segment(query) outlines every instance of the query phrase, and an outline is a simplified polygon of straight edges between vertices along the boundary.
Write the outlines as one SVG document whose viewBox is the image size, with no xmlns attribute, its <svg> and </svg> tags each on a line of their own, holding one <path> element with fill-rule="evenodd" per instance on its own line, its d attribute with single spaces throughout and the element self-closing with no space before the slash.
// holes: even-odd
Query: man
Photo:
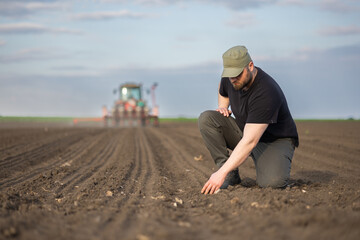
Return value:
<svg viewBox="0 0 360 240">
<path fill-rule="evenodd" d="M 213 173 L 200 192 L 211 195 L 220 189 L 225 189 L 230 185 L 235 185 L 241 182 L 237 168 L 246 160 L 249 155 L 254 159 L 257 177 L 257 184 L 261 187 L 281 188 L 287 186 L 290 175 L 291 163 L 295 148 L 299 145 L 298 136 L 296 126 L 288 108 L 284 94 L 276 82 L 259 67 L 255 67 L 245 46 L 236 46 L 223 53 L 223 71 L 218 94 L 218 108 L 214 111 L 204 111 L 199 118 L 199 128 L 206 145 L 219 170 Z M 231 117 L 232 112 L 236 118 Z M 232 150 L 231 156 L 228 149 Z"/>
</svg>

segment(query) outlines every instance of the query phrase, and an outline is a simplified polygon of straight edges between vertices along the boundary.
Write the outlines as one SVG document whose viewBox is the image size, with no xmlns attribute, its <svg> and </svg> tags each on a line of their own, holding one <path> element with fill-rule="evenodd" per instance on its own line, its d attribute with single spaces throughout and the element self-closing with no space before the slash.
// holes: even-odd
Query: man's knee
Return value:
<svg viewBox="0 0 360 240">
<path fill-rule="evenodd" d="M 201 129 L 206 126 L 213 124 L 213 120 L 212 119 L 215 114 L 219 114 L 218 113 L 217 111 L 210 110 L 208 110 L 201 113 L 198 119 L 198 123 L 200 128 Z"/>
<path fill-rule="evenodd" d="M 290 177 L 291 167 L 291 161 L 293 154 L 294 150 L 292 145 L 290 141 L 276 141 L 270 144 L 266 143 L 259 143 L 254 152 L 253 149 L 253 156 L 256 166 L 257 182 L 260 187 L 282 188 L 287 186 Z"/>
<path fill-rule="evenodd" d="M 287 176 L 269 176 L 267 177 L 263 177 L 257 178 L 257 183 L 260 187 L 265 188 L 269 187 L 274 188 L 283 188 L 287 186 L 288 185 L 289 177 Z"/>
</svg>

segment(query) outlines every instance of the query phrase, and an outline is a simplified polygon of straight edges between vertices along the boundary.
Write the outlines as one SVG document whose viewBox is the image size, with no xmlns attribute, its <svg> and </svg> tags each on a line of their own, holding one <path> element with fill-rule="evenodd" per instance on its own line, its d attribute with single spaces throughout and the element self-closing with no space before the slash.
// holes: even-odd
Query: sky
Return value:
<svg viewBox="0 0 360 240">
<path fill-rule="evenodd" d="M 100 117 L 103 104 L 111 108 L 117 96 L 112 93 L 121 84 L 129 82 L 142 84 L 144 97 L 151 104 L 151 98 L 147 90 L 156 82 L 156 103 L 159 107 L 160 117 L 197 117 L 203 111 L 217 108 L 217 92 L 222 70 L 222 54 L 232 46 L 243 45 L 247 47 L 255 65 L 271 75 L 281 87 L 286 97 L 292 115 L 295 119 L 314 118 L 360 118 L 360 1 L 352 0 L 170 0 L 0 0 L 0 116 L 49 116 Z"/>
</svg>

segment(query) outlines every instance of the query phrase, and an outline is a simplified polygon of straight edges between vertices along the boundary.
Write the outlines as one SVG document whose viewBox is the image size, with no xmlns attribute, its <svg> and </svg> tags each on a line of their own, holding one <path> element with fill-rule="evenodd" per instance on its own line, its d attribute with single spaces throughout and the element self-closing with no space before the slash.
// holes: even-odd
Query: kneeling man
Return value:
<svg viewBox="0 0 360 240">
<path fill-rule="evenodd" d="M 199 128 L 205 143 L 215 163 L 219 168 L 210 178 L 203 187 L 201 192 L 205 194 L 212 194 L 219 189 L 225 189 L 230 185 L 240 184 L 241 180 L 237 169 L 246 159 L 249 155 L 254 159 L 257 177 L 257 184 L 261 187 L 283 188 L 287 186 L 290 175 L 291 163 L 295 148 L 299 145 L 298 135 L 295 123 L 290 113 L 285 96 L 276 81 L 260 68 L 255 66 L 245 46 L 236 46 L 223 53 L 223 71 L 218 94 L 218 108 L 214 111 L 204 111 L 199 118 Z M 232 149 L 231 156 L 227 150 Z M 231 117 L 232 112 L 235 118 Z"/>
</svg>

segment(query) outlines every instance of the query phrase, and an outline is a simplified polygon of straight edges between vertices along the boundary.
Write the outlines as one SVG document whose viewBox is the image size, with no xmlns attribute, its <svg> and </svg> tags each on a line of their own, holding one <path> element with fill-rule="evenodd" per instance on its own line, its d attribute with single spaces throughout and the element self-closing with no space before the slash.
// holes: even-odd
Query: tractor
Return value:
<svg viewBox="0 0 360 240">
<path fill-rule="evenodd" d="M 120 85 L 118 89 L 114 89 L 114 94 L 119 94 L 118 98 L 115 102 L 110 114 L 104 105 L 103 110 L 103 119 L 106 127 L 110 124 L 115 127 L 138 126 L 146 126 L 150 125 L 157 126 L 159 125 L 158 116 L 158 108 L 155 102 L 155 97 L 154 92 L 157 85 L 156 83 L 151 87 L 152 103 L 152 108 L 151 110 L 142 96 L 142 85 L 133 83 L 127 83 Z"/>
</svg>

